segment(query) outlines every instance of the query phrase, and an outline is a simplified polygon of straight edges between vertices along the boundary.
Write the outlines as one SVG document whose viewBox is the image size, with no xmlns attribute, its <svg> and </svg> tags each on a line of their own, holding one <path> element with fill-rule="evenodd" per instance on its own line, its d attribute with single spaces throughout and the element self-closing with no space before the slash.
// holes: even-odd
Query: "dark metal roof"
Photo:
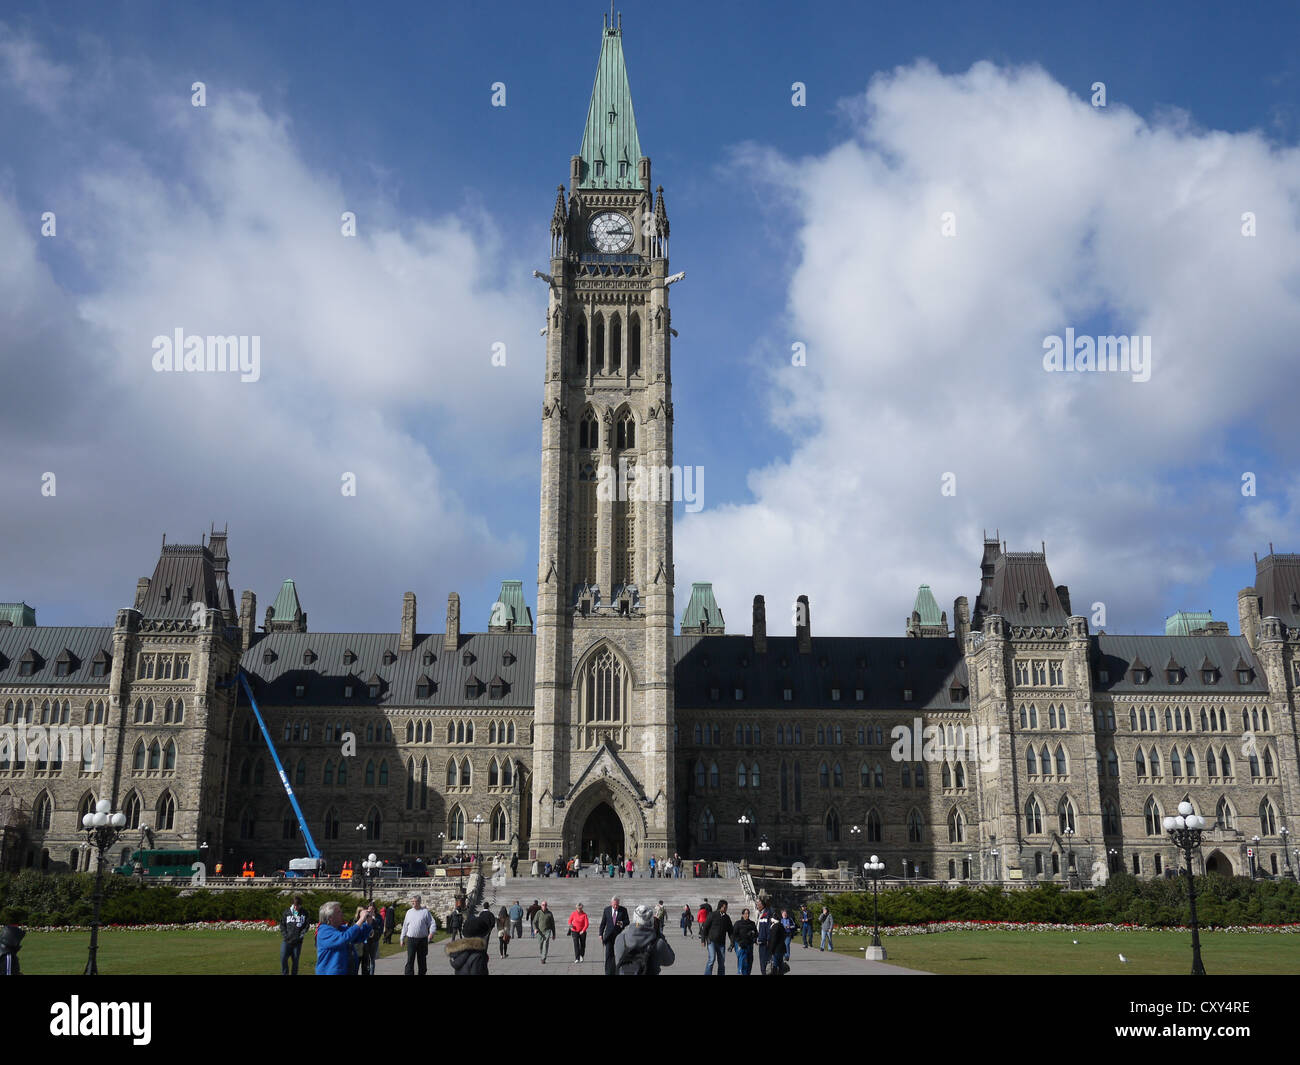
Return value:
<svg viewBox="0 0 1300 1065">
<path fill-rule="evenodd" d="M 889 709 L 969 710 L 969 696 L 966 663 L 955 640 L 940 638 L 921 640 L 905 637 L 814 637 L 810 654 L 799 654 L 795 637 L 768 637 L 766 654 L 755 654 L 751 636 L 710 636 L 690 634 L 674 636 L 676 707 L 682 710 L 731 708 L 774 709 L 876 710 Z M 954 701 L 951 690 L 954 684 L 960 687 L 960 697 Z M 840 700 L 832 700 L 832 688 L 840 688 Z M 734 699 L 737 687 L 745 692 L 742 701 Z M 854 696 L 859 687 L 865 691 L 861 703 Z M 904 701 L 904 689 L 912 690 L 912 701 Z M 785 688 L 792 689 L 792 700 L 784 701 Z"/>
<path fill-rule="evenodd" d="M 154 620 L 190 620 L 193 615 L 193 603 L 201 602 L 213 610 L 225 610 L 215 570 L 215 560 L 211 551 L 204 545 L 172 545 L 164 544 L 149 587 L 139 608 L 144 618 Z M 228 624 L 233 624 L 236 618 L 230 617 L 225 619 Z"/>
<path fill-rule="evenodd" d="M 0 684 L 31 684 L 45 687 L 88 684 L 106 686 L 111 678 L 93 676 L 92 661 L 101 650 L 108 656 L 112 653 L 112 628 L 83 626 L 63 627 L 0 627 Z M 20 676 L 19 663 L 29 649 L 35 651 L 40 660 L 31 676 Z M 66 676 L 56 676 L 56 662 L 65 649 L 73 656 L 71 673 Z"/>
<path fill-rule="evenodd" d="M 1255 588 L 1261 600 L 1261 617 L 1275 616 L 1289 627 L 1300 627 L 1300 554 L 1271 554 L 1258 560 Z"/>
<path fill-rule="evenodd" d="M 462 634 L 458 651 L 443 651 L 443 634 L 418 635 L 412 652 L 400 651 L 400 634 L 295 632 L 259 634 L 241 659 L 241 666 L 254 682 L 255 695 L 269 705 L 344 706 L 344 685 L 354 684 L 352 701 L 358 705 L 397 705 L 413 707 L 529 708 L 533 706 L 535 637 L 528 633 Z M 502 697 L 492 699 L 490 681 L 499 676 L 507 685 Z M 417 686 L 425 675 L 436 685 L 427 697 L 417 695 Z M 382 682 L 378 699 L 370 699 L 367 684 L 376 675 Z M 482 683 L 481 694 L 470 699 L 466 694 L 466 683 L 473 679 Z M 383 662 L 387 651 L 396 656 L 390 665 Z M 299 683 L 306 689 L 302 698 L 294 694 Z M 312 662 L 303 661 L 308 649 L 316 655 Z M 352 662 L 344 661 L 347 651 L 356 656 Z M 425 654 L 433 654 L 433 661 L 425 664 Z M 515 660 L 507 665 L 507 654 Z M 467 652 L 473 661 L 464 662 Z"/>
<path fill-rule="evenodd" d="M 1091 637 L 1091 658 L 1094 671 L 1093 683 L 1096 691 L 1129 694 L 1163 693 L 1212 694 L 1267 693 L 1266 679 L 1244 636 L 1177 636 L 1100 634 Z M 1181 663 L 1183 680 L 1177 684 L 1170 684 L 1163 669 L 1148 663 Z M 1132 668 L 1141 664 L 1152 672 L 1147 684 L 1134 684 Z M 1217 683 L 1205 684 L 1201 672 L 1207 659 L 1218 671 Z M 1240 684 L 1237 679 L 1238 661 L 1254 671 L 1250 684 Z M 1109 674 L 1105 683 L 1099 679 L 1101 670 Z"/>
<path fill-rule="evenodd" d="M 985 609 L 986 614 L 1000 614 L 1011 625 L 1045 626 L 1066 624 L 1069 616 L 1057 593 L 1043 552 L 1010 552 L 998 555 L 994 563 Z"/>
</svg>

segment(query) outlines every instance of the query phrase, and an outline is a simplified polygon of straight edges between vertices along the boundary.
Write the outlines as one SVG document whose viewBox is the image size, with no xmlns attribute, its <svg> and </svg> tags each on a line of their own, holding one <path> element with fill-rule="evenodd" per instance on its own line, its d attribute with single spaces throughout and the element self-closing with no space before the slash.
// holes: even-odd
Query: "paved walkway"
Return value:
<svg viewBox="0 0 1300 1065">
<path fill-rule="evenodd" d="M 588 936 L 588 953 L 585 963 L 574 964 L 572 942 L 567 935 L 560 935 L 552 941 L 549 959 L 544 965 L 540 960 L 537 940 L 525 935 L 523 939 L 510 941 L 508 958 L 501 959 L 494 941 L 489 952 L 489 975 L 604 975 L 604 961 L 602 949 L 593 932 Z M 882 962 L 870 962 L 847 955 L 796 946 L 790 961 L 790 975 L 927 975 L 921 972 Z M 663 970 L 663 975 L 703 975 L 707 954 L 696 936 L 685 938 L 678 934 L 668 937 L 677 958 L 675 965 Z M 436 943 L 429 950 L 429 975 L 452 975 L 442 943 Z M 405 953 L 379 960 L 378 975 L 402 975 L 405 963 Z M 736 974 L 736 959 L 733 952 L 727 955 L 727 976 Z"/>
</svg>

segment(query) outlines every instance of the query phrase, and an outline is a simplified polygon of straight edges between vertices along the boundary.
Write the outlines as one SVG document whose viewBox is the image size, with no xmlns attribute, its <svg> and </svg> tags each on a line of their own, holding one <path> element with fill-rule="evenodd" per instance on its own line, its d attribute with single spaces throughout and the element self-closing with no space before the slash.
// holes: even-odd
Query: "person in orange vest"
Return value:
<svg viewBox="0 0 1300 1065">
<path fill-rule="evenodd" d="M 221 877 L 223 868 L 222 863 L 218 862 L 215 867 L 215 875 Z"/>
</svg>

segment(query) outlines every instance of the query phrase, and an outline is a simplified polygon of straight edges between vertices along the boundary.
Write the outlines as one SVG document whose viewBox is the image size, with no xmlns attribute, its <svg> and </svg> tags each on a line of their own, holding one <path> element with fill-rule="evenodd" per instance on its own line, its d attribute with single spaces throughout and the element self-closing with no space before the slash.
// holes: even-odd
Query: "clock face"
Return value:
<svg viewBox="0 0 1300 1065">
<path fill-rule="evenodd" d="M 600 253 L 617 253 L 625 251 L 631 246 L 633 238 L 632 222 L 625 216 L 615 212 L 605 212 L 594 217 L 589 224 L 588 233 L 590 243 Z"/>
</svg>

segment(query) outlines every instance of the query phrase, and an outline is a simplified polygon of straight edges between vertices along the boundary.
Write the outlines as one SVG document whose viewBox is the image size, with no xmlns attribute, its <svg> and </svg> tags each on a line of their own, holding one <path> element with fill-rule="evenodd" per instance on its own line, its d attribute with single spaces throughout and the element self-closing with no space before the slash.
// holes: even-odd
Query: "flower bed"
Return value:
<svg viewBox="0 0 1300 1065">
<path fill-rule="evenodd" d="M 880 926 L 880 935 L 897 936 L 923 935 L 959 931 L 1079 932 L 1100 931 L 1145 932 L 1153 931 L 1186 933 L 1192 930 L 1187 926 L 1153 926 L 1134 924 L 1101 923 L 1097 924 L 1061 924 L 1029 922 L 971 921 L 951 921 L 909 925 Z M 1216 931 L 1241 934 L 1300 933 L 1300 924 L 1229 926 L 1214 928 L 1203 926 L 1201 931 Z M 836 926 L 833 933 L 844 935 L 872 935 L 874 926 L 856 924 Z"/>
</svg>

